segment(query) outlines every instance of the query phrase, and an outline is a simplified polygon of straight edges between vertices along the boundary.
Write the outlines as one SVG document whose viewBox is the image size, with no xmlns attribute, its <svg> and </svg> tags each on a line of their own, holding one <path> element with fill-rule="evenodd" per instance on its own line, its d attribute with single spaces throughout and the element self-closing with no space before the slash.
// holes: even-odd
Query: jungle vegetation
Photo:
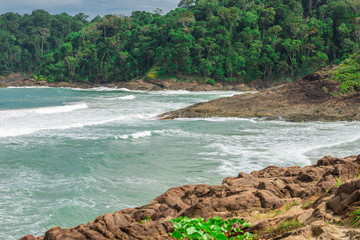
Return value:
<svg viewBox="0 0 360 240">
<path fill-rule="evenodd" d="M 85 14 L 79 14 L 72 17 L 66 14 L 52 15 L 42 10 L 36 10 L 30 15 L 23 16 L 13 13 L 0 15 L 0 36 L 2 44 L 0 50 L 0 76 L 12 72 L 34 73 L 35 78 L 43 78 L 49 81 L 74 81 L 105 82 L 128 81 L 145 76 L 151 78 L 179 76 L 220 81 L 243 81 L 248 82 L 253 80 L 276 81 L 280 79 L 292 80 L 315 71 L 325 65 L 332 63 L 339 63 L 360 49 L 360 1 L 356 0 L 181 0 L 177 8 L 165 14 L 159 8 L 154 12 L 134 11 L 131 16 L 110 15 L 88 22 Z"/>
<path fill-rule="evenodd" d="M 31 14 L 19 15 L 21 14 L 11 12 L 0 15 L 0 75 L 6 75 L 13 72 L 30 73 L 34 73 L 39 67 L 43 56 L 55 50 L 65 43 L 70 33 L 80 31 L 84 26 L 88 25 L 87 16 L 82 13 L 72 16 L 65 13 L 56 15 L 52 15 L 43 10 L 35 10 Z"/>
</svg>

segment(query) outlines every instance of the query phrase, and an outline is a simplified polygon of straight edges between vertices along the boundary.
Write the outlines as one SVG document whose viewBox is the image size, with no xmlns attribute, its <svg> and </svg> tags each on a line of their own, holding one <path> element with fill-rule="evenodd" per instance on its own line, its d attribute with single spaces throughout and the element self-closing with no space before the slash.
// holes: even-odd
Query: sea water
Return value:
<svg viewBox="0 0 360 240">
<path fill-rule="evenodd" d="M 72 227 L 92 220 L 99 215 L 130 207 L 142 206 L 171 187 L 187 184 L 221 184 L 223 178 L 236 175 L 240 172 L 249 172 L 263 168 L 269 165 L 286 166 L 298 165 L 304 166 L 315 162 L 324 155 L 331 155 L 340 157 L 359 154 L 360 136 L 360 122 L 345 122 L 325 123 L 321 122 L 295 123 L 283 121 L 268 121 L 260 119 L 220 118 L 194 119 L 158 120 L 156 116 L 164 112 L 184 107 L 199 102 L 242 93 L 238 92 L 203 92 L 169 91 L 150 92 L 100 88 L 87 90 L 56 88 L 2 88 L 0 92 L 0 239 L 18 239 L 26 234 L 41 235 L 52 226 Z"/>
</svg>

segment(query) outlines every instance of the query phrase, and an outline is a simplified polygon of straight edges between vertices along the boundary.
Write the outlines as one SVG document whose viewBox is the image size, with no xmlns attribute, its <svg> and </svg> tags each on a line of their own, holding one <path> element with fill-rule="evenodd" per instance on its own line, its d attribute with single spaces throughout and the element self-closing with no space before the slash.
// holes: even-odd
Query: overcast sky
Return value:
<svg viewBox="0 0 360 240">
<path fill-rule="evenodd" d="M 21 14 L 30 13 L 34 10 L 39 9 L 44 9 L 52 14 L 56 14 L 66 12 L 72 15 L 82 12 L 90 16 L 89 20 L 98 15 L 103 16 L 107 14 L 117 14 L 130 15 L 132 11 L 139 10 L 143 10 L 152 12 L 157 8 L 161 8 L 165 13 L 176 8 L 178 3 L 181 0 L 0 0 L 0 13 L 12 12 L 16 12 Z"/>
</svg>

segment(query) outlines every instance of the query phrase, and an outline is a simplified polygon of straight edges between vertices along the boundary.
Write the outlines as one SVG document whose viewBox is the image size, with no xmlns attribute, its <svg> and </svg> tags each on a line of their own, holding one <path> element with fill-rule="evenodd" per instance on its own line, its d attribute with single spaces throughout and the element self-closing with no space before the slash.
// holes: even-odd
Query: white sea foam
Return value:
<svg viewBox="0 0 360 240">
<path fill-rule="evenodd" d="M 85 103 L 77 103 L 79 104 L 74 104 L 62 106 L 51 107 L 47 107 L 39 108 L 31 110 L 29 111 L 41 114 L 50 114 L 59 113 L 70 112 L 82 109 L 84 109 L 88 108 L 88 105 Z"/>
<path fill-rule="evenodd" d="M 94 88 L 91 88 L 87 90 L 100 91 L 118 91 L 119 89 L 115 87 L 116 88 L 102 87 L 98 87 Z"/>
<path fill-rule="evenodd" d="M 22 88 L 30 89 L 45 88 L 51 88 L 53 87 L 45 86 L 9 86 L 5 88 L 14 89 L 12 88 L 17 89 L 24 89 Z"/>
<path fill-rule="evenodd" d="M 343 145 L 344 145 L 359 141 L 360 139 L 360 135 L 358 134 L 359 135 L 354 135 L 354 136 L 347 139 L 335 141 L 336 142 L 331 142 L 316 144 L 300 149 L 293 149 L 297 154 L 301 155 L 305 158 L 307 158 L 306 155 L 307 153 L 318 150 L 322 149 L 333 148 Z M 344 156 L 337 156 L 340 157 L 346 157 Z"/>
<path fill-rule="evenodd" d="M 113 99 L 127 100 L 131 100 L 137 98 L 133 95 L 129 95 L 125 96 L 114 98 Z"/>
<path fill-rule="evenodd" d="M 188 178 L 184 178 L 191 184 L 198 184 L 206 182 L 207 179 L 202 177 L 186 177 Z"/>
<path fill-rule="evenodd" d="M 56 124 L 45 126 L 46 127 L 40 126 L 36 126 L 38 125 L 32 126 L 23 127 L 19 126 L 18 128 L 0 128 L 0 138 L 5 137 L 15 137 L 17 136 L 33 134 L 40 131 L 59 130 L 64 130 L 74 128 L 81 128 L 89 126 L 101 125 L 106 124 L 112 122 L 124 120 L 129 118 L 129 116 L 117 116 L 119 117 L 110 118 L 102 120 L 92 121 L 84 121 L 72 123 L 61 125 L 54 125 Z M 136 134 L 134 138 L 138 137 L 137 136 Z"/>
<path fill-rule="evenodd" d="M 243 121 L 254 122 L 261 121 L 261 119 L 257 118 L 246 118 L 228 117 L 210 117 L 206 118 L 176 118 L 173 120 L 180 121 L 204 121 L 217 122 L 234 121 Z"/>
<path fill-rule="evenodd" d="M 123 90 L 118 88 L 114 87 L 116 88 L 102 87 L 96 87 L 94 88 L 67 88 L 69 89 L 77 91 L 116 91 Z"/>
<path fill-rule="evenodd" d="M 174 95 L 216 95 L 219 97 L 230 97 L 234 95 L 240 94 L 251 93 L 256 93 L 256 91 L 198 91 L 178 90 L 160 90 L 156 91 L 136 90 L 132 90 L 125 88 L 116 88 L 114 89 L 107 89 L 110 91 L 121 91 L 139 93 L 144 93 L 152 95 L 164 95 L 162 96 Z M 96 88 L 94 89 L 86 89 L 88 90 L 97 91 L 98 89 Z M 221 94 L 223 95 L 218 95 Z"/>
<path fill-rule="evenodd" d="M 144 132 L 139 132 L 131 134 L 131 136 L 135 139 L 139 138 L 148 137 L 152 135 L 151 131 L 142 131 Z"/>
<path fill-rule="evenodd" d="M 39 129 L 42 130 L 63 130 L 73 128 L 80 128 L 88 126 L 101 125 L 112 122 L 123 120 L 128 118 L 128 116 L 118 116 L 120 117 L 116 117 L 102 120 L 94 121 L 87 121 L 79 123 L 75 123 L 61 126 L 55 126 L 45 129 Z"/>
<path fill-rule="evenodd" d="M 78 103 L 76 104 L 71 104 L 62 106 L 46 107 L 27 109 L 7 110 L 0 111 L 0 115 L 3 117 L 11 118 L 12 117 L 18 117 L 25 116 L 31 113 L 42 114 L 52 114 L 70 112 L 82 109 L 86 109 L 89 106 L 85 103 Z"/>
<path fill-rule="evenodd" d="M 136 132 L 131 134 L 116 136 L 115 135 L 115 139 L 130 139 L 128 138 L 136 139 L 141 138 L 148 137 L 152 136 L 152 132 L 150 131 L 144 131 L 140 132 Z"/>
<path fill-rule="evenodd" d="M 0 137 L 33 134 L 25 137 L 10 138 L 0 138 L 2 165 L 0 171 L 0 218 L 4 219 L 0 231 L 0 239 L 11 239 L 15 236 L 24 236 L 30 231 L 35 235 L 42 235 L 47 222 L 58 222 L 68 228 L 65 224 L 78 225 L 72 219 L 82 223 L 91 216 L 91 208 L 111 212 L 118 209 L 140 205 L 141 199 L 154 198 L 148 194 L 159 194 L 174 185 L 205 183 L 218 185 L 225 176 L 234 176 L 243 171 L 248 172 L 271 165 L 285 166 L 294 165 L 304 166 L 319 156 L 342 154 L 351 155 L 358 152 L 360 128 L 358 123 L 296 123 L 230 118 L 198 119 L 186 119 L 178 121 L 154 121 L 151 117 L 159 113 L 196 102 L 214 98 L 220 95 L 201 95 L 197 98 L 196 93 L 191 92 L 178 95 L 161 96 L 169 93 L 139 93 L 118 89 L 119 92 L 93 92 L 68 95 L 64 99 L 76 105 L 86 101 L 89 107 L 68 112 L 57 109 L 43 109 L 29 113 L 23 117 L 8 118 L 9 114 L 0 111 Z M 117 97 L 127 97 L 131 95 L 137 96 L 135 100 L 113 99 Z M 22 229 L 16 228 L 22 223 Z"/>
<path fill-rule="evenodd" d="M 163 136 L 180 137 L 192 138 L 197 139 L 202 138 L 206 138 L 210 137 L 210 134 L 205 134 L 192 132 L 184 131 L 180 129 L 165 129 L 163 130 L 158 130 L 152 131 L 156 134 L 162 135 Z"/>
<path fill-rule="evenodd" d="M 84 89 L 80 88 L 70 88 L 71 90 L 84 91 L 121 91 L 125 92 L 144 93 L 154 95 L 162 95 L 166 96 L 171 95 L 216 95 L 220 97 L 230 97 L 234 95 L 249 93 L 255 93 L 258 91 L 199 91 L 177 90 L 166 90 L 168 89 L 155 91 L 139 90 L 133 90 L 125 88 L 120 88 L 114 87 L 116 88 L 102 87 L 97 87 L 95 88 Z M 223 95 L 218 95 L 221 94 Z"/>
<path fill-rule="evenodd" d="M 179 90 L 162 90 L 158 91 L 150 91 L 149 94 L 156 95 L 166 95 L 164 96 L 171 95 L 213 95 L 217 95 L 222 94 L 227 97 L 239 94 L 250 93 L 254 93 L 252 92 L 234 91 L 197 91 Z"/>
<path fill-rule="evenodd" d="M 18 136 L 31 134 L 37 131 L 35 130 L 37 129 L 29 128 L 0 128 L 0 138 L 5 137 L 14 137 Z"/>
</svg>

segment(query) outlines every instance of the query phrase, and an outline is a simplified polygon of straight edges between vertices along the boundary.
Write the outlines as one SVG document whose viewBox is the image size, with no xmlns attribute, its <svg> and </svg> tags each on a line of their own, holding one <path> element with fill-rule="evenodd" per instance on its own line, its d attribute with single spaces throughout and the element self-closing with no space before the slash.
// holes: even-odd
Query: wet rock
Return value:
<svg viewBox="0 0 360 240">
<path fill-rule="evenodd" d="M 164 80 L 140 79 L 135 81 L 125 82 L 114 82 L 110 83 L 106 82 L 95 83 L 85 82 L 75 82 L 71 83 L 67 82 L 55 82 L 37 81 L 34 79 L 21 77 L 21 74 L 12 74 L 7 77 L 0 78 L 0 87 L 17 86 L 41 86 L 58 87 L 85 88 L 83 89 L 100 87 L 117 88 L 126 88 L 132 90 L 143 90 L 147 91 L 168 90 L 177 90 L 200 91 L 214 91 L 218 90 L 239 91 L 254 91 L 276 85 L 280 83 L 266 83 L 259 81 L 255 81 L 249 84 L 230 82 L 218 82 L 215 86 L 202 81 L 180 81 L 176 79 L 168 79 Z"/>
<path fill-rule="evenodd" d="M 273 236 L 269 239 L 319 239 L 334 238 L 345 235 L 345 230 L 337 226 L 333 228 L 326 228 L 328 222 L 336 223 L 340 221 L 337 215 L 346 211 L 354 204 L 360 204 L 360 181 L 357 177 L 359 156 L 353 156 L 341 159 L 326 156 L 313 165 L 302 168 L 298 167 L 282 167 L 271 166 L 259 171 L 254 171 L 250 174 L 240 172 L 237 177 L 226 178 L 221 185 L 211 186 L 204 184 L 196 185 L 187 185 L 170 189 L 149 203 L 141 207 L 121 210 L 114 213 L 109 213 L 98 217 L 89 223 L 68 229 L 57 227 L 48 230 L 44 236 L 37 238 L 46 240 L 75 239 L 81 240 L 90 239 L 98 240 L 107 239 L 171 239 L 167 233 L 173 230 L 172 223 L 167 220 L 181 216 L 210 218 L 215 216 L 244 218 L 253 222 L 252 230 L 264 235 Z M 278 225 L 293 218 L 303 224 L 301 228 L 288 233 L 265 233 L 270 228 L 276 229 Z M 339 174 L 344 183 L 338 188 L 333 174 Z M 309 199 L 313 199 L 312 204 L 302 208 L 292 203 L 305 204 Z M 147 222 L 141 224 L 141 220 L 151 217 Z"/>
<path fill-rule="evenodd" d="M 178 110 L 162 114 L 158 117 L 168 119 L 168 115 L 172 118 L 195 118 L 221 116 L 226 117 L 232 117 L 251 118 L 256 117 L 268 119 L 277 119 L 281 118 L 290 121 L 360 121 L 360 91 L 335 97 L 330 92 L 337 92 L 340 84 L 333 80 L 329 80 L 327 74 L 320 71 L 293 82 L 267 89 L 254 94 L 249 94 L 237 95 L 226 98 L 222 98 L 199 104 L 197 104 Z M 333 69 L 324 69 L 325 73 Z"/>
<path fill-rule="evenodd" d="M 28 235 L 24 237 L 19 240 L 32 240 L 36 239 L 35 236 L 32 235 Z"/>
<path fill-rule="evenodd" d="M 360 199 L 360 180 L 352 180 L 352 181 L 342 184 L 338 189 L 334 197 L 327 202 L 327 208 L 337 214 L 341 213 L 355 202 L 359 201 Z"/>
</svg>

